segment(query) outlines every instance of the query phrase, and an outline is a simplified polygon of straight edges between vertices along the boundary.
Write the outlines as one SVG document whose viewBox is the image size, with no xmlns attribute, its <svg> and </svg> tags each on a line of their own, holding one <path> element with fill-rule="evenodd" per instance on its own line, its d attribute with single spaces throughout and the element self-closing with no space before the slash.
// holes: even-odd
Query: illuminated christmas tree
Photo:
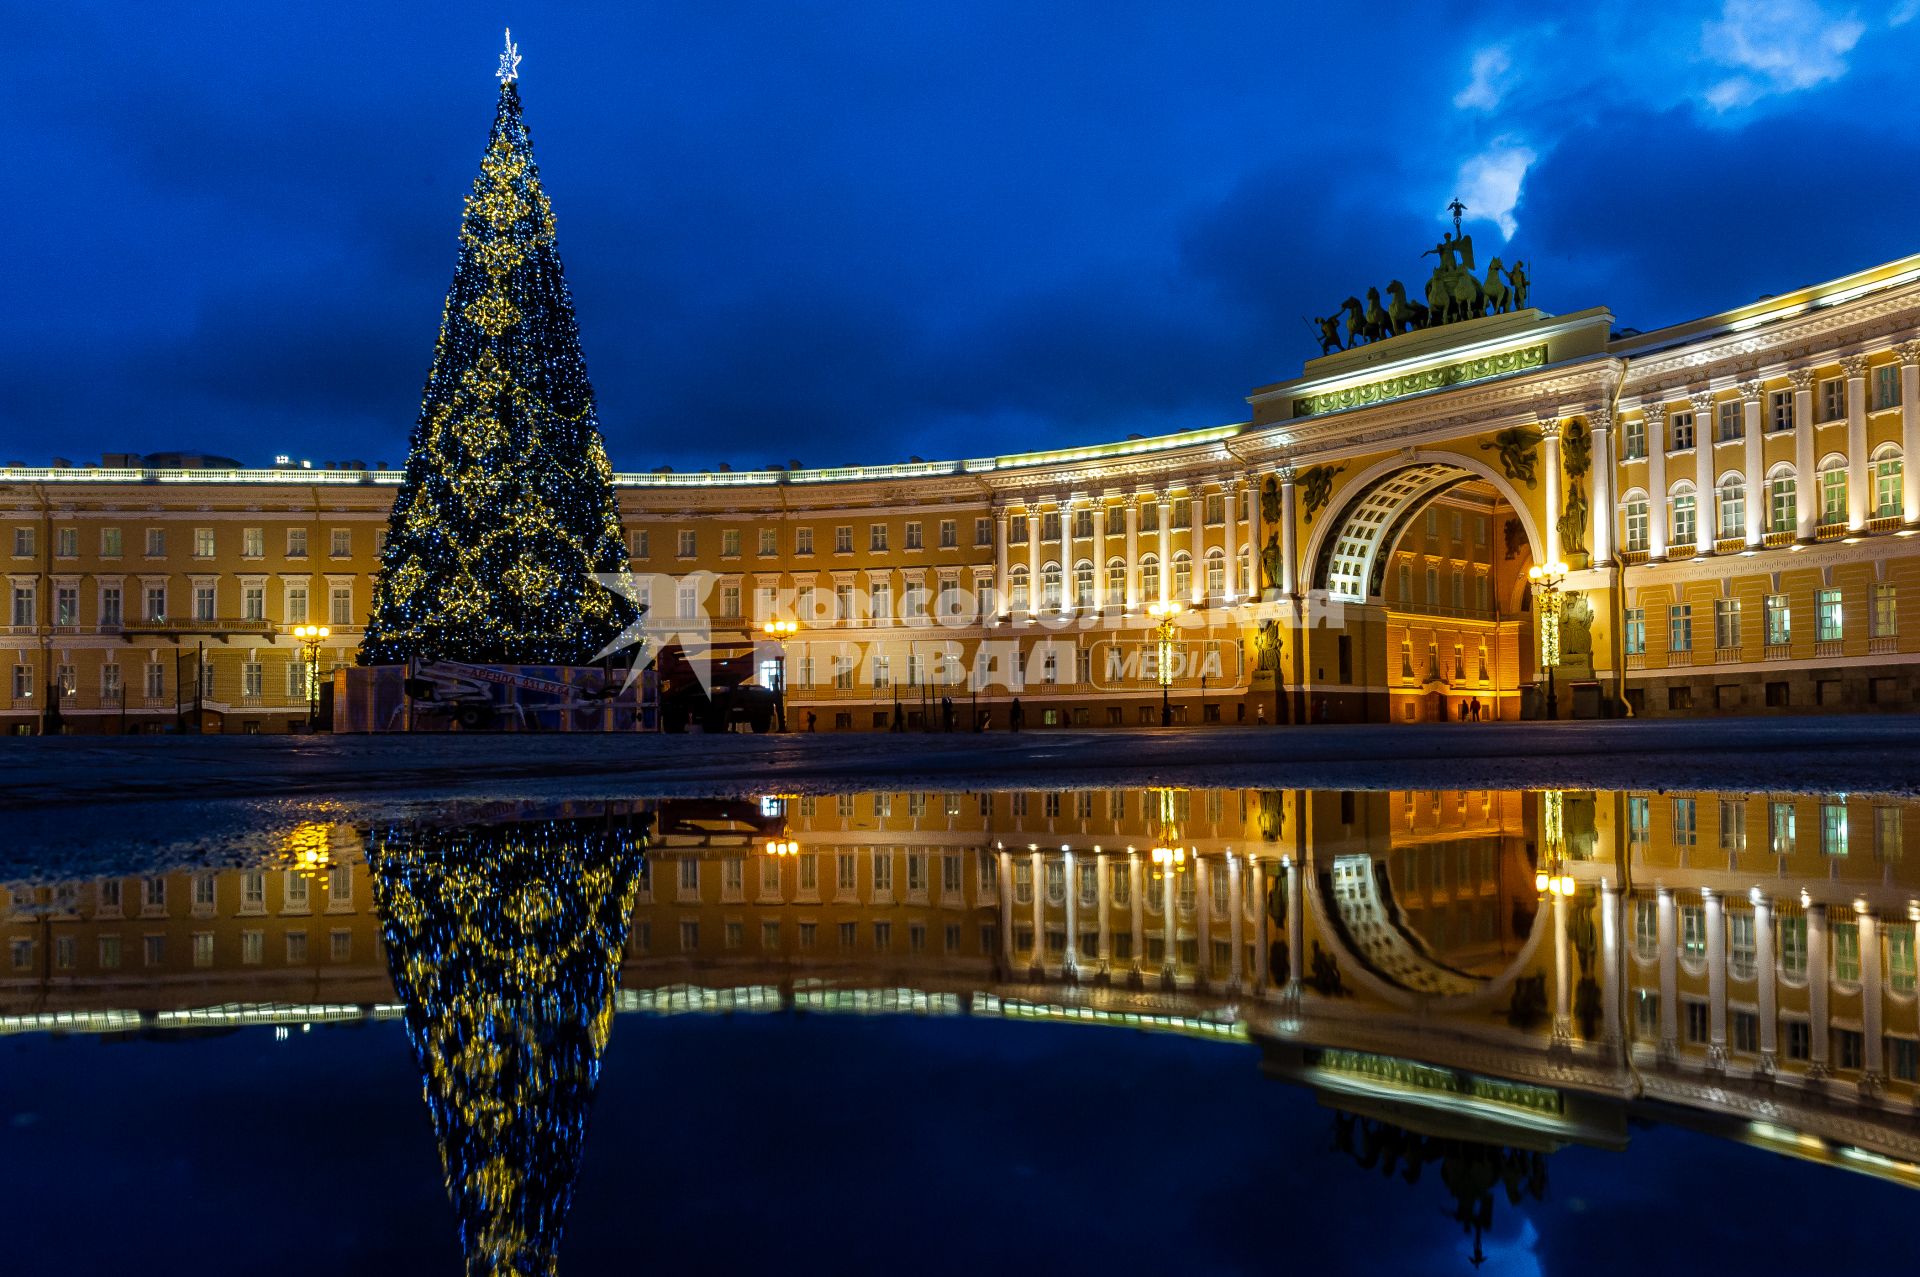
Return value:
<svg viewBox="0 0 1920 1277">
<path fill-rule="evenodd" d="M 517 89 L 518 55 L 509 37 L 492 137 L 462 217 L 459 255 L 402 481 L 393 507 L 370 619 L 359 653 L 363 664 L 390 664 L 417 657 L 528 664 L 586 664 L 631 620 L 626 603 L 593 580 L 593 574 L 625 571 L 624 539 L 570 295 L 556 246 L 553 211 L 539 181 Z"/>
<path fill-rule="evenodd" d="M 389 966 L 418 1065 L 470 1276 L 551 1274 L 573 1192 L 602 1053 L 609 1037 L 629 921 L 643 870 L 644 823 L 634 816 L 450 828 L 399 826 L 370 832 L 367 855 Z"/>
</svg>

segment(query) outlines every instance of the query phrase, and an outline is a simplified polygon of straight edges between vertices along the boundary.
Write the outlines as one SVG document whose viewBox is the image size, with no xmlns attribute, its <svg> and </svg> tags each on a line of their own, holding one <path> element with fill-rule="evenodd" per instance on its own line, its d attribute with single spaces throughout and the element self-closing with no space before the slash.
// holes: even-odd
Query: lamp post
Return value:
<svg viewBox="0 0 1920 1277">
<path fill-rule="evenodd" d="M 785 708 L 785 687 L 784 678 L 785 644 L 787 638 L 797 632 L 798 623 L 792 620 L 770 619 L 763 623 L 762 631 L 776 647 L 774 682 L 778 727 L 781 732 L 787 731 L 787 720 Z"/>
<path fill-rule="evenodd" d="M 1151 604 L 1148 613 L 1157 619 L 1157 650 L 1156 673 L 1162 692 L 1161 726 L 1170 726 L 1173 720 L 1170 704 L 1170 686 L 1172 679 L 1172 660 L 1175 619 L 1182 610 L 1179 604 L 1171 602 Z"/>
<path fill-rule="evenodd" d="M 319 709 L 318 684 L 318 668 L 320 647 L 330 634 L 327 626 L 301 625 L 293 629 L 292 634 L 302 646 L 303 660 L 308 670 L 307 684 L 309 716 L 309 733 L 317 729 Z"/>
<path fill-rule="evenodd" d="M 1554 671 L 1559 663 L 1560 649 L 1560 587 L 1568 571 L 1567 564 L 1558 560 L 1529 568 L 1527 577 L 1535 588 L 1539 601 L 1541 664 L 1547 678 L 1547 717 L 1549 721 L 1557 720 L 1557 697 Z"/>
</svg>

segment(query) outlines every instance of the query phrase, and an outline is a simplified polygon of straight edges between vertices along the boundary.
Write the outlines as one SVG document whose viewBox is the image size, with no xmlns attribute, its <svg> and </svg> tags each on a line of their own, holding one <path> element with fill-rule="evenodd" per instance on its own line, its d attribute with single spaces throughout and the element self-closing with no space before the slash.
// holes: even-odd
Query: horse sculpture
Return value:
<svg viewBox="0 0 1920 1277">
<path fill-rule="evenodd" d="M 1368 288 L 1367 293 L 1367 303 L 1364 314 L 1370 330 L 1382 338 L 1396 335 L 1389 314 L 1381 304 L 1380 292 L 1379 288 Z"/>
<path fill-rule="evenodd" d="M 1482 312 L 1483 292 L 1481 284 L 1465 268 L 1456 267 L 1436 272 L 1427 285 L 1427 298 L 1432 322 L 1438 324 L 1477 317 Z"/>
<path fill-rule="evenodd" d="M 1343 301 L 1341 308 L 1346 318 L 1346 329 L 1349 347 L 1368 341 L 1378 340 L 1385 335 L 1382 325 L 1374 323 L 1363 310 L 1358 297 L 1350 296 Z M 1379 310 L 1376 297 L 1375 311 Z"/>
<path fill-rule="evenodd" d="M 1497 256 L 1491 259 L 1482 287 L 1483 299 L 1483 314 L 1489 315 L 1503 313 L 1512 307 L 1513 295 L 1505 276 L 1502 260 Z"/>
<path fill-rule="evenodd" d="M 1397 279 L 1390 282 L 1386 291 L 1391 299 L 1387 312 L 1390 333 L 1398 334 L 1412 331 L 1428 326 L 1430 313 L 1427 307 L 1417 302 L 1408 302 L 1403 282 Z"/>
</svg>

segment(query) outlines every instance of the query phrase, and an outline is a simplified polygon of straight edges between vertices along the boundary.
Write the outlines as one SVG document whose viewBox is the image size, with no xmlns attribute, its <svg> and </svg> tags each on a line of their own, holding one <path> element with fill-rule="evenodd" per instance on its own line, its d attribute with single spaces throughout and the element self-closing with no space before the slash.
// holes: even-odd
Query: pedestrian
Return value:
<svg viewBox="0 0 1920 1277">
<path fill-rule="evenodd" d="M 1267 724 L 1267 716 L 1264 703 L 1257 705 L 1257 724 L 1263 726 Z"/>
<path fill-rule="evenodd" d="M 816 730 L 817 714 L 811 709 L 807 711 L 806 720 L 806 729 L 810 734 Z"/>
<path fill-rule="evenodd" d="M 1326 698 L 1323 696 L 1317 699 L 1316 716 L 1316 721 L 1323 723 L 1328 722 L 1328 703 Z"/>
<path fill-rule="evenodd" d="M 1024 710 L 1020 701 L 1017 697 L 1012 700 L 1009 712 L 1010 731 L 1018 732 L 1022 729 L 1024 722 Z"/>
<path fill-rule="evenodd" d="M 955 726 L 955 708 L 951 697 L 943 697 L 941 704 L 943 731 L 947 733 L 953 733 Z"/>
<path fill-rule="evenodd" d="M 1471 721 L 1477 723 L 1481 721 L 1481 704 L 1476 698 L 1471 703 Z"/>
<path fill-rule="evenodd" d="M 1465 723 L 1468 721 L 1469 713 L 1467 702 L 1461 702 L 1458 707 L 1458 722 Z"/>
</svg>

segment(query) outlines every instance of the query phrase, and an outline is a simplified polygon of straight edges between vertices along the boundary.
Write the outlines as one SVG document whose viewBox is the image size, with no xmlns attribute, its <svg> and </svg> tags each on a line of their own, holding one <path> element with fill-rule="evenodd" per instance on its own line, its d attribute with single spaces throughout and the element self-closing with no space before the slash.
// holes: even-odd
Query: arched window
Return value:
<svg viewBox="0 0 1920 1277">
<path fill-rule="evenodd" d="M 1076 609 L 1087 610 L 1092 609 L 1095 575 L 1094 564 L 1089 560 L 1080 560 L 1075 567 L 1075 580 L 1074 593 Z"/>
<path fill-rule="evenodd" d="M 1744 536 L 1746 499 L 1746 486 L 1744 477 L 1738 474 L 1728 474 L 1721 479 L 1718 486 L 1718 536 L 1723 539 Z"/>
<path fill-rule="evenodd" d="M 1160 567 L 1157 557 L 1149 552 L 1141 557 L 1139 568 L 1139 577 L 1142 602 L 1150 603 L 1158 602 L 1160 597 Z"/>
<path fill-rule="evenodd" d="M 1042 605 L 1045 611 L 1056 612 L 1061 609 L 1063 577 L 1060 563 L 1050 561 L 1042 567 Z"/>
<path fill-rule="evenodd" d="M 1797 484 L 1795 468 L 1790 464 L 1782 462 L 1774 466 L 1767 474 L 1768 508 L 1768 532 L 1774 534 L 1793 533 L 1797 527 Z"/>
<path fill-rule="evenodd" d="M 1110 558 L 1107 568 L 1107 599 L 1110 604 L 1126 605 L 1126 567 L 1124 559 L 1118 557 Z"/>
<path fill-rule="evenodd" d="M 1900 516 L 1903 511 L 1903 452 L 1898 444 L 1886 443 L 1872 453 L 1873 503 L 1873 518 L 1885 518 Z"/>
<path fill-rule="evenodd" d="M 1847 519 L 1848 491 L 1846 460 L 1842 454 L 1831 454 L 1820 463 L 1818 474 L 1819 524 L 1845 523 Z"/>
<path fill-rule="evenodd" d="M 1206 591 L 1208 597 L 1217 599 L 1226 597 L 1227 592 L 1225 555 L 1221 549 L 1215 548 L 1207 552 Z"/>
<path fill-rule="evenodd" d="M 1624 528 L 1623 549 L 1627 551 L 1644 552 L 1649 549 L 1649 504 L 1645 493 L 1636 490 L 1628 493 L 1622 503 Z"/>
<path fill-rule="evenodd" d="M 1016 564 L 1009 570 L 1009 593 L 1012 609 L 1017 612 L 1023 612 L 1029 609 L 1029 571 L 1025 565 Z"/>
<path fill-rule="evenodd" d="M 1184 602 L 1190 598 L 1192 590 L 1193 565 L 1190 554 L 1186 551 L 1177 551 L 1174 557 L 1173 595 L 1176 600 Z"/>
<path fill-rule="evenodd" d="M 1673 543 L 1684 546 L 1694 544 L 1697 533 L 1697 501 L 1693 484 L 1688 481 L 1681 481 L 1673 486 L 1670 495 L 1670 526 Z"/>
</svg>

